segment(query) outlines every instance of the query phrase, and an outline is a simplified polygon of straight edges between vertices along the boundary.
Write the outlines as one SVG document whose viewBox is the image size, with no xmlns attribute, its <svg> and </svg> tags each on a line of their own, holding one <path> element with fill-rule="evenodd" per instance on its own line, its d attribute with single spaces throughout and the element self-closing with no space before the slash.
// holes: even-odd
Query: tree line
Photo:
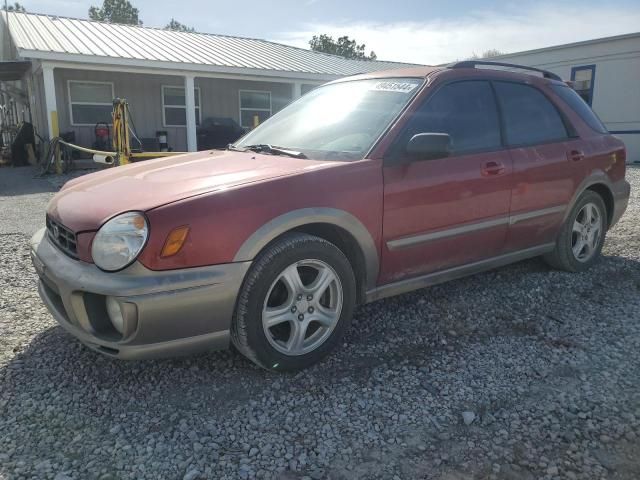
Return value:
<svg viewBox="0 0 640 480">
<path fill-rule="evenodd" d="M 143 23 L 139 16 L 139 10 L 135 7 L 127 0 L 104 0 L 101 7 L 93 6 L 89 8 L 88 15 L 91 20 L 101 21 L 109 23 L 113 23 L 133 25 L 142 25 Z M 170 22 L 164 26 L 164 30 L 169 30 L 187 32 L 195 32 L 195 29 L 183 24 L 172 17 Z M 2 5 L 1 10 L 13 12 L 26 13 L 26 8 L 18 2 L 6 6 Z"/>
</svg>

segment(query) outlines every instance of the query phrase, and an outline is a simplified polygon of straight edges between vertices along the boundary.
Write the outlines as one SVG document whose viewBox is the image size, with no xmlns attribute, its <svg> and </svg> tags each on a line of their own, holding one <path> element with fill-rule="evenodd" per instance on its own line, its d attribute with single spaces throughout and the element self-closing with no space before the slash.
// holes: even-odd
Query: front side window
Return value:
<svg viewBox="0 0 640 480">
<path fill-rule="evenodd" d="M 71 120 L 72 125 L 77 126 L 88 125 L 93 126 L 97 123 L 103 123 L 111 124 L 112 120 L 112 102 L 114 97 L 113 88 L 113 84 L 108 82 L 97 82 L 69 81 L 68 86 Z"/>
<path fill-rule="evenodd" d="M 559 85 L 555 84 L 550 88 L 568 104 L 570 108 L 576 112 L 581 118 L 585 122 L 594 130 L 600 133 L 608 133 L 607 129 L 585 101 L 575 90 L 566 85 Z"/>
<path fill-rule="evenodd" d="M 489 83 L 485 81 L 462 81 L 446 85 L 439 89 L 413 114 L 397 144 L 399 148 L 403 148 L 414 135 L 421 133 L 445 133 L 450 136 L 452 153 L 457 154 L 474 151 L 497 149 L 501 147 L 501 139 L 498 112 L 493 92 Z"/>
<path fill-rule="evenodd" d="M 319 159 L 355 160 L 364 158 L 379 137 L 414 96 L 424 82 L 422 78 L 386 78 L 382 79 L 353 80 L 334 83 L 316 88 L 282 110 L 241 139 L 234 147 L 245 148 L 252 145 L 269 145 L 283 147 L 304 153 L 307 157 Z"/>
<path fill-rule="evenodd" d="M 534 87 L 528 85 L 508 82 L 494 82 L 503 115 L 507 145 L 511 146 L 528 145 L 558 141 L 568 138 L 567 130 L 560 114 L 556 108 L 541 91 Z"/>
<path fill-rule="evenodd" d="M 239 93 L 241 126 L 245 128 L 253 128 L 262 123 L 271 116 L 272 112 L 271 97 L 271 92 L 265 91 L 257 91 L 241 90 Z"/>
<path fill-rule="evenodd" d="M 186 100 L 184 87 L 174 86 L 162 86 L 163 113 L 163 123 L 165 127 L 177 127 L 186 126 Z M 194 88 L 195 102 L 196 125 L 200 125 L 201 106 L 200 101 L 200 90 L 198 86 Z"/>
<path fill-rule="evenodd" d="M 595 65 L 587 65 L 589 66 L 574 67 L 571 71 L 571 81 L 573 82 L 574 88 L 580 97 L 590 106 L 592 106 L 595 76 Z"/>
</svg>

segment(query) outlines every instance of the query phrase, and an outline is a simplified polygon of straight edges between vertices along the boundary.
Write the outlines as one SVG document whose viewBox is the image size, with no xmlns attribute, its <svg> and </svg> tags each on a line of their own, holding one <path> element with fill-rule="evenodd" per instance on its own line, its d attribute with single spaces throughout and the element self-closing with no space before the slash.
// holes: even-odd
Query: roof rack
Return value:
<svg viewBox="0 0 640 480">
<path fill-rule="evenodd" d="M 501 67 L 516 68 L 521 70 L 534 71 L 542 74 L 544 78 L 562 81 L 561 77 L 554 73 L 549 71 L 532 67 L 508 63 L 476 60 L 468 60 L 462 61 L 454 62 L 446 66 L 449 68 L 475 68 L 479 65 L 494 66 Z"/>
</svg>

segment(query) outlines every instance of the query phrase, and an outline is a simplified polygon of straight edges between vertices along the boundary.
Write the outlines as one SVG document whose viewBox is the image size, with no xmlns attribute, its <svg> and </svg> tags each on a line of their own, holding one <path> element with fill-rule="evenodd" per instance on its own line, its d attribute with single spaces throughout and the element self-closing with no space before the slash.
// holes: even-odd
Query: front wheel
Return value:
<svg viewBox="0 0 640 480">
<path fill-rule="evenodd" d="M 566 220 L 558 237 L 554 251 L 548 254 L 544 258 L 553 267 L 568 271 L 575 272 L 585 270 L 598 260 L 604 243 L 608 223 L 606 207 L 600 195 L 592 191 L 586 191 L 580 196 Z"/>
<path fill-rule="evenodd" d="M 285 235 L 266 248 L 258 257 L 248 273 L 239 296 L 232 327 L 232 342 L 240 352 L 263 368 L 274 370 L 296 370 L 305 368 L 317 362 L 334 348 L 350 324 L 355 304 L 356 292 L 355 276 L 348 260 L 340 249 L 322 238 L 300 233 L 293 233 Z"/>
</svg>

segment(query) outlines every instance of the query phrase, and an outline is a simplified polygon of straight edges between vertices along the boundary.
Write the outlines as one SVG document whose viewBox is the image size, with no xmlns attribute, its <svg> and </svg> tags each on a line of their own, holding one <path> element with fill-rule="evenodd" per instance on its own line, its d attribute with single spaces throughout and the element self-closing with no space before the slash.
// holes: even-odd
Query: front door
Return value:
<svg viewBox="0 0 640 480">
<path fill-rule="evenodd" d="M 511 159 L 508 152 L 502 148 L 500 124 L 494 92 L 488 81 L 469 80 L 450 83 L 438 88 L 412 116 L 385 157 L 384 180 L 384 205 L 382 263 L 379 283 L 383 284 L 448 268 L 499 255 L 503 252 L 508 229 L 511 189 Z M 402 161 L 404 149 L 410 138 L 419 133 L 446 133 L 451 136 L 452 156 L 431 160 L 419 160 L 408 163 Z"/>
</svg>

